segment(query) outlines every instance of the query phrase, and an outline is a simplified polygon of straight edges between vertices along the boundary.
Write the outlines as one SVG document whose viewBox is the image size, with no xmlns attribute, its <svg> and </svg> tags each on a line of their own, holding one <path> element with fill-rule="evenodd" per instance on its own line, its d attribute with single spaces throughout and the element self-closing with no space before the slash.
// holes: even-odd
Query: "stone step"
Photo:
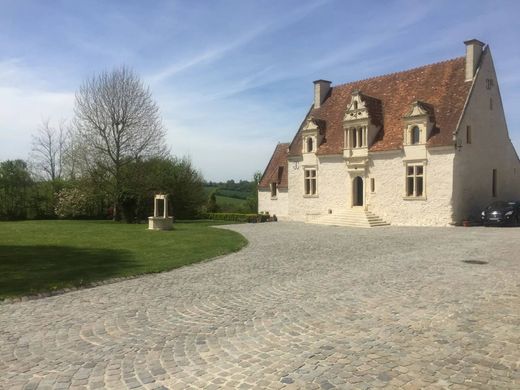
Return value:
<svg viewBox="0 0 520 390">
<path fill-rule="evenodd" d="M 384 226 L 390 225 L 380 217 L 369 211 L 354 209 L 345 211 L 337 212 L 333 214 L 315 215 L 308 219 L 309 223 L 328 225 L 341 226 L 362 227 L 366 228 Z"/>
</svg>

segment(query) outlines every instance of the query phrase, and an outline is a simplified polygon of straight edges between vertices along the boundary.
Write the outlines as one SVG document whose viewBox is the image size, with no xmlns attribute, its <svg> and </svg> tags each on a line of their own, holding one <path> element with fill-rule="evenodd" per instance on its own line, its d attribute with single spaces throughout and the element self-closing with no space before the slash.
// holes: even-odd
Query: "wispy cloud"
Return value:
<svg viewBox="0 0 520 390">
<path fill-rule="evenodd" d="M 123 63 L 134 68 L 151 87 L 161 109 L 171 148 L 175 154 L 189 154 L 208 179 L 249 178 L 255 170 L 263 169 L 277 141 L 289 141 L 312 101 L 312 79 L 327 78 L 337 84 L 410 68 L 464 54 L 463 40 L 475 37 L 491 44 L 511 136 L 516 145 L 520 148 L 520 114 L 514 110 L 520 100 L 518 70 L 520 51 L 515 39 L 520 35 L 520 27 L 515 18 L 520 10 L 519 2 L 484 3 L 475 8 L 472 0 L 424 2 L 420 4 L 413 0 L 390 0 L 366 7 L 340 0 L 297 0 L 244 2 L 240 0 L 201 3 L 158 0 L 151 3 L 93 0 L 87 3 L 58 2 L 50 13 L 41 2 L 11 3 L 3 7 L 0 16 L 0 159 L 8 157 L 27 157 L 31 134 L 43 118 L 57 119 L 71 117 L 74 98 L 73 92 L 87 76 Z"/>
<path fill-rule="evenodd" d="M 238 49 L 251 42 L 257 38 L 265 34 L 271 34 L 281 28 L 285 28 L 309 15 L 314 10 L 329 3 L 332 0 L 322 0 L 309 3 L 304 3 L 294 10 L 275 19 L 261 21 L 257 26 L 244 26 L 244 30 L 236 32 L 236 37 L 230 38 L 230 42 L 224 43 L 212 43 L 209 48 L 205 48 L 200 52 L 190 57 L 179 60 L 147 76 L 146 80 L 152 84 L 162 82 L 184 71 L 200 65 L 208 65 L 220 59 L 228 53 Z"/>
</svg>

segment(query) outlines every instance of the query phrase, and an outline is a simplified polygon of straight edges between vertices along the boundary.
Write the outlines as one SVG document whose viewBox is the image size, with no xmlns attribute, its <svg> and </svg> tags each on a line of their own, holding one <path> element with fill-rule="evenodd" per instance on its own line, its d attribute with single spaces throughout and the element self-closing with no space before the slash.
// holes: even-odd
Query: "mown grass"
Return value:
<svg viewBox="0 0 520 390">
<path fill-rule="evenodd" d="M 173 231 L 149 231 L 144 224 L 124 224 L 107 221 L 24 221 L 22 222 L 0 222 L 0 299 L 8 297 L 26 295 L 72 287 L 85 286 L 93 282 L 116 277 L 126 277 L 141 274 L 165 271 L 210 258 L 239 250 L 247 243 L 246 238 L 235 232 L 210 227 L 221 223 L 215 221 L 175 222 Z"/>
</svg>

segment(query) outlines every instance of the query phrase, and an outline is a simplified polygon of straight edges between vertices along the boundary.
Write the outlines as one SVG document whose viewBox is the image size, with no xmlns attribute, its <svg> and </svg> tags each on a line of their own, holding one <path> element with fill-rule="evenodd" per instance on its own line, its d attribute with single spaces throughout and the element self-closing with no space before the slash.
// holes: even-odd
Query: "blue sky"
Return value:
<svg viewBox="0 0 520 390">
<path fill-rule="evenodd" d="M 313 80 L 321 78 L 332 80 L 336 84 L 401 70 L 464 55 L 464 39 L 477 38 L 491 45 L 511 137 L 516 147 L 520 151 L 520 36 L 520 1 L 326 1 L 287 0 L 279 1 L 159 1 L 46 1 L 0 0 L 0 160 L 11 158 L 28 158 L 31 136 L 44 118 L 56 122 L 72 117 L 75 91 L 84 79 L 99 71 L 108 70 L 123 64 L 132 67 L 150 87 L 160 107 L 172 152 L 178 156 L 189 155 L 208 180 L 249 179 L 256 170 L 263 170 L 277 142 L 290 141 L 312 102 Z"/>
</svg>

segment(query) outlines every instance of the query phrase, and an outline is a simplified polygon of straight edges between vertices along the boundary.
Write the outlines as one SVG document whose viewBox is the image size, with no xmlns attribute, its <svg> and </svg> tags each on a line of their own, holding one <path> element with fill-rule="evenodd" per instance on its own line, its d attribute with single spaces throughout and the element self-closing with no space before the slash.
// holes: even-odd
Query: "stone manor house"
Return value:
<svg viewBox="0 0 520 390">
<path fill-rule="evenodd" d="M 314 102 L 291 143 L 278 144 L 259 183 L 259 211 L 274 214 L 280 219 L 339 225 L 366 226 L 390 224 L 399 225 L 456 225 L 469 218 L 477 218 L 481 209 L 493 200 L 520 200 L 520 161 L 510 140 L 490 47 L 474 39 L 465 42 L 466 56 L 400 72 L 334 86 L 327 80 L 314 81 Z"/>
</svg>

